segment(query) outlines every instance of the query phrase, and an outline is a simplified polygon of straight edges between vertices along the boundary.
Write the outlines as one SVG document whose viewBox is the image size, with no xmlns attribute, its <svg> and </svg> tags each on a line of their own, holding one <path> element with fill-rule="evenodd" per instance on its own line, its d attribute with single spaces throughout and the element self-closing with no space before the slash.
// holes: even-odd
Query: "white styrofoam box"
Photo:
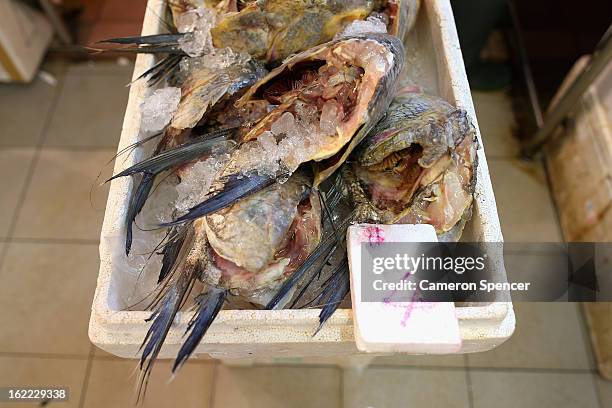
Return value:
<svg viewBox="0 0 612 408">
<path fill-rule="evenodd" d="M 329 320 L 321 331 L 313 337 L 318 324 L 319 309 L 301 309 L 297 310 L 222 310 L 197 349 L 196 354 L 204 353 L 222 359 L 251 358 L 263 359 L 270 358 L 318 357 L 334 359 L 340 356 L 353 356 L 359 353 L 355 345 L 352 314 L 351 309 L 339 309 Z M 132 181 L 125 177 L 112 181 L 101 236 L 100 253 L 101 263 L 90 323 L 89 334 L 93 343 L 112 354 L 134 359 L 149 326 L 145 321 L 151 312 L 143 311 L 126 311 L 126 299 L 134 285 L 111 260 L 112 248 L 122 244 L 124 233 L 124 222 Z M 421 8 L 416 27 L 406 40 L 409 58 L 419 57 L 419 68 L 415 73 L 426 90 L 440 96 L 468 112 L 475 123 L 475 115 L 449 0 L 425 0 Z M 461 353 L 483 351 L 494 348 L 509 338 L 514 330 L 515 318 L 509 294 L 501 294 L 495 303 L 457 305 L 457 314 L 462 341 Z M 473 217 L 464 233 L 464 241 L 499 242 L 503 240 L 484 150 L 477 151 L 479 160 Z M 140 124 L 140 103 L 148 92 L 145 82 L 138 81 L 131 88 L 119 149 L 123 149 L 137 140 Z M 178 352 L 190 313 L 180 312 L 160 354 L 160 358 L 172 358 Z M 144 23 L 143 35 L 155 34 L 163 30 L 158 16 L 163 14 L 164 0 L 150 0 Z M 140 55 L 137 59 L 134 74 L 135 78 L 155 63 L 152 55 Z M 492 267 L 492 278 L 502 282 L 507 279 L 502 261 Z M 118 160 L 115 166 L 116 173 L 133 164 L 140 157 L 132 157 L 127 160 Z M 501 255 L 489 258 L 501 260 Z"/>
<path fill-rule="evenodd" d="M 51 25 L 42 14 L 32 9 L 22 2 L 12 0 L 0 1 L 0 81 L 28 82 L 32 80 L 52 38 L 53 32 Z"/>
</svg>

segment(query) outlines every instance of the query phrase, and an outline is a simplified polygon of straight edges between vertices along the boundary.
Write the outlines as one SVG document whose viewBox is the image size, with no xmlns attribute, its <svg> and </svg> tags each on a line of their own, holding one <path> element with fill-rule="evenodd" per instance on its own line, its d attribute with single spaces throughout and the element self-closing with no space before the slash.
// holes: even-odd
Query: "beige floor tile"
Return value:
<svg viewBox="0 0 612 408">
<path fill-rule="evenodd" d="M 596 379 L 596 384 L 598 388 L 598 393 L 601 403 L 601 407 L 604 408 L 612 407 L 612 381 L 604 379 L 598 375 Z"/>
<path fill-rule="evenodd" d="M 7 237 L 10 225 L 13 220 L 22 191 L 34 153 L 34 149 L 0 149 L 0 172 L 3 176 L 0 180 L 0 189 L 2 193 L 0 196 L 0 237 Z"/>
<path fill-rule="evenodd" d="M 577 306 L 573 303 L 529 303 L 515 302 L 514 306 L 516 315 L 516 329 L 514 334 L 508 341 L 492 351 L 468 354 L 468 367 L 501 367 L 524 368 L 569 369 L 587 369 L 593 367 L 592 359 L 587 350 L 584 330 Z"/>
<path fill-rule="evenodd" d="M 114 60 L 93 60 L 82 63 L 71 63 L 66 71 L 71 75 L 106 75 L 127 76 L 129 80 L 134 68 L 134 62 L 131 56 L 126 55 L 126 57 L 121 58 L 121 57 Z"/>
<path fill-rule="evenodd" d="M 465 372 L 461 370 L 455 370 L 429 369 L 425 370 L 411 369 L 389 368 L 385 369 L 368 369 L 362 372 L 348 370 L 344 372 L 344 383 L 343 396 L 345 408 L 365 408 L 369 407 L 382 408 L 413 407 L 428 407 L 463 408 L 468 406 L 468 393 Z"/>
<path fill-rule="evenodd" d="M 0 146 L 34 147 L 40 139 L 49 111 L 58 88 L 47 84 L 40 79 L 36 79 L 30 84 L 1 84 L 0 89 L 0 121 L 2 128 L 0 132 Z"/>
<path fill-rule="evenodd" d="M 98 247 L 93 245 L 21 244 L 10 243 L 0 274 L 3 283 L 0 288 L 0 352 L 51 353 L 89 355 L 90 345 L 87 333 L 91 304 L 96 284 L 98 265 Z"/>
<path fill-rule="evenodd" d="M 121 360 L 125 361 L 125 359 L 121 357 L 118 357 L 99 348 L 94 345 L 94 354 L 95 358 L 99 359 L 114 360 Z M 215 364 L 218 360 L 214 359 L 209 356 L 204 354 L 199 355 L 190 357 L 190 361 L 200 364 Z M 133 361 L 137 361 L 137 359 L 133 359 Z"/>
<path fill-rule="evenodd" d="M 51 359 L 12 357 L 0 357 L 0 386 L 7 387 L 69 387 L 69 401 L 49 405 L 53 407 L 72 408 L 79 407 L 79 402 L 81 395 L 86 368 L 87 360 Z M 40 403 L 8 403 L 4 404 L 0 403 L 0 407 L 13 408 L 27 408 L 40 407 Z"/>
<path fill-rule="evenodd" d="M 52 75 L 57 80 L 65 74 L 67 70 L 70 65 L 69 61 L 63 58 L 59 57 L 47 57 L 43 62 L 40 69 L 45 72 Z"/>
<path fill-rule="evenodd" d="M 94 346 L 94 354 L 95 358 L 112 359 L 122 360 L 121 359 L 121 358 L 107 352 L 101 349 L 96 346 Z"/>
<path fill-rule="evenodd" d="M 209 407 L 212 385 L 214 365 L 210 364 L 193 364 L 187 363 L 172 382 L 168 382 L 171 376 L 171 363 L 159 361 L 156 364 L 150 379 L 143 407 L 150 408 L 160 407 L 201 408 Z M 124 361 L 94 360 L 86 394 L 84 406 L 88 408 L 133 407 L 135 400 L 135 387 L 137 379 L 136 361 L 128 360 Z"/>
<path fill-rule="evenodd" d="M 510 98 L 505 91 L 487 92 L 477 92 L 472 92 L 472 96 L 483 141 L 485 151 L 488 157 L 516 157 L 519 151 L 519 144 L 513 134 L 513 128 L 515 125 L 515 120 Z"/>
<path fill-rule="evenodd" d="M 30 238 L 57 238 L 98 240 L 108 192 L 108 184 L 100 185 L 112 171 L 112 165 L 105 165 L 114 154 L 115 150 L 87 151 L 67 151 L 43 150 L 36 165 L 16 227 L 15 236 Z"/>
<path fill-rule="evenodd" d="M 120 136 L 129 90 L 126 86 L 130 80 L 130 72 L 121 66 L 121 73 L 112 75 L 75 73 L 69 68 L 64 80 L 63 88 L 58 100 L 57 106 L 50 124 L 45 141 L 45 146 L 77 146 L 116 147 Z M 91 71 L 98 72 L 93 67 Z"/>
<path fill-rule="evenodd" d="M 471 373 L 474 408 L 488 408 L 492 407 L 501 408 L 598 408 L 597 398 L 592 374 L 558 373 L 512 373 L 481 371 Z"/>
<path fill-rule="evenodd" d="M 294 408 L 319 407 L 334 408 L 340 406 L 340 371 L 335 368 L 279 367 L 230 368 L 220 365 L 217 372 L 214 394 L 214 408 L 281 408 L 290 407 Z"/>
<path fill-rule="evenodd" d="M 465 360 L 463 355 L 404 355 L 398 354 L 398 355 L 378 357 L 373 360 L 372 365 L 381 366 L 394 366 L 417 367 L 465 367 Z"/>
<path fill-rule="evenodd" d="M 518 160 L 490 160 L 489 166 L 503 234 L 506 242 L 557 242 L 562 240 L 560 229 L 541 164 L 537 163 L 531 164 L 522 162 Z"/>
</svg>

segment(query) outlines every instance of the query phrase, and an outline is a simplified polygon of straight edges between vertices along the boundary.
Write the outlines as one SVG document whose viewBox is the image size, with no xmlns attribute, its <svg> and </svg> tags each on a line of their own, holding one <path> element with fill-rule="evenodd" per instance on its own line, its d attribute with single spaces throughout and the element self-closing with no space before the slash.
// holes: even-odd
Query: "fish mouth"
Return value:
<svg viewBox="0 0 612 408">
<path fill-rule="evenodd" d="M 427 223 L 433 225 L 439 234 L 446 232 L 458 224 L 469 209 L 473 200 L 475 178 L 477 141 L 474 128 L 464 110 L 457 109 L 437 97 L 421 94 L 405 95 L 391 106 L 384 119 L 379 123 L 354 155 L 353 171 L 372 205 L 382 212 L 390 223 Z"/>
<path fill-rule="evenodd" d="M 421 184 L 426 170 L 418 165 L 418 161 L 422 155 L 423 151 L 419 145 L 413 145 L 398 152 L 394 152 L 385 158 L 381 163 L 367 167 L 354 163 L 353 167 L 356 175 L 365 186 L 372 202 L 378 209 L 389 210 L 396 214 L 402 212 L 410 202 L 414 194 Z"/>
<path fill-rule="evenodd" d="M 373 205 L 387 215 L 389 223 L 427 223 L 434 226 L 438 234 L 443 234 L 456 226 L 472 205 L 475 180 L 477 142 L 474 135 L 470 133 L 460 141 L 453 151 L 440 156 L 430 167 L 423 167 L 419 164 L 424 150 L 416 144 L 390 155 L 381 163 L 369 167 L 353 162 L 353 170 Z"/>
</svg>

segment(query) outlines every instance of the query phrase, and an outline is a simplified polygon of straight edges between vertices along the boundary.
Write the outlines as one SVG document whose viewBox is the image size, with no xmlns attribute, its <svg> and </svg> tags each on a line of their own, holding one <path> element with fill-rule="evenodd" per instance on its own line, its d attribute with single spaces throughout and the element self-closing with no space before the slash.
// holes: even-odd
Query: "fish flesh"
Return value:
<svg viewBox="0 0 612 408">
<path fill-rule="evenodd" d="M 251 87 L 235 104 L 239 107 L 256 102 L 267 101 L 271 108 L 268 114 L 255 123 L 243 126 L 238 130 L 242 135 L 242 141 L 215 183 L 215 195 L 195 206 L 169 226 L 189 221 L 219 210 L 278 180 L 285 179 L 300 167 L 312 164 L 315 172 L 313 185 L 316 187 L 339 168 L 355 147 L 383 115 L 391 102 L 399 73 L 403 67 L 403 46 L 397 38 L 384 34 L 367 34 L 335 40 L 294 56 Z M 234 180 L 227 186 L 222 180 Z"/>
<path fill-rule="evenodd" d="M 335 194 L 340 194 L 349 212 L 336 212 L 343 207 L 335 205 L 329 219 L 345 219 L 334 227 L 335 231 L 323 231 L 326 236 L 305 262 L 308 266 L 317 265 L 300 274 L 311 278 L 305 285 L 314 285 L 314 277 L 320 274 L 330 258 L 337 259 L 329 275 L 316 291 L 317 295 L 306 304 L 322 305 L 319 328 L 330 318 L 349 292 L 349 272 L 346 254 L 346 229 L 350 223 L 411 224 L 427 223 L 434 226 L 441 242 L 455 242 L 459 240 L 466 224 L 470 218 L 476 179 L 478 141 L 475 130 L 465 111 L 455 108 L 440 98 L 416 92 L 406 92 L 398 95 L 385 116 L 372 130 L 342 167 L 333 190 Z M 270 309 L 279 307 L 279 301 L 288 287 L 287 283 L 266 307 Z M 289 304 L 296 304 L 305 293 L 303 289 Z"/>
<path fill-rule="evenodd" d="M 140 392 L 144 392 L 152 367 L 176 314 L 194 289 L 196 282 L 203 284 L 202 292 L 196 296 L 194 317 L 188 326 L 186 337 L 173 366 L 173 371 L 177 370 L 191 355 L 229 296 L 239 298 L 252 303 L 264 305 L 318 245 L 321 233 L 321 210 L 318 192 L 312 188 L 312 175 L 304 171 L 295 172 L 284 184 L 275 183 L 223 210 L 175 229 L 165 247 L 162 274 L 158 292 L 152 305 L 153 310 L 152 323 L 144 340 L 141 361 Z M 185 173 L 190 171 L 190 165 L 179 170 L 179 176 L 185 177 Z"/>
<path fill-rule="evenodd" d="M 108 39 L 100 42 L 123 47 L 112 47 L 107 50 L 145 53 L 170 54 L 159 63 L 163 65 L 156 70 L 165 72 L 172 69 L 168 67 L 185 56 L 197 57 L 228 48 L 236 53 L 248 55 L 274 67 L 292 55 L 330 41 L 352 23 L 374 17 L 385 24 L 387 33 L 403 40 L 415 23 L 421 0 L 267 0 L 236 2 L 231 0 L 217 1 L 197 1 L 191 0 L 169 4 L 178 33 Z M 184 46 L 194 42 L 205 42 L 196 47 Z M 366 25 L 360 30 L 368 30 Z"/>
<path fill-rule="evenodd" d="M 464 110 L 454 108 L 442 99 L 416 92 L 409 92 L 398 97 L 385 116 L 356 152 L 352 170 L 363 187 L 369 201 L 375 209 L 370 215 L 385 223 L 427 223 L 434 226 L 438 235 L 443 236 L 460 223 L 464 225 L 472 203 L 476 180 L 477 155 L 478 143 L 475 129 Z"/>
<path fill-rule="evenodd" d="M 229 148 L 233 142 L 231 138 L 227 137 L 228 132 L 217 132 L 217 137 L 212 137 L 209 132 L 207 141 L 199 145 L 188 144 L 196 135 L 193 130 L 212 108 L 219 104 L 225 105 L 234 101 L 251 85 L 266 74 L 265 69 L 251 59 L 219 70 L 212 70 L 206 67 L 192 69 L 181 87 L 181 97 L 177 110 L 173 116 L 170 123 L 165 129 L 161 138 L 151 157 L 137 165 L 138 171 L 133 167 L 115 175 L 112 179 L 119 177 L 141 173 L 142 177 L 133 190 L 126 216 L 126 255 L 130 252 L 133 238 L 132 231 L 132 225 L 145 204 L 157 177 L 161 172 L 170 169 L 211 153 L 214 148 L 224 147 Z M 190 149 L 190 154 L 180 156 L 183 161 L 161 160 L 161 155 L 171 149 L 185 144 L 196 149 Z"/>
</svg>

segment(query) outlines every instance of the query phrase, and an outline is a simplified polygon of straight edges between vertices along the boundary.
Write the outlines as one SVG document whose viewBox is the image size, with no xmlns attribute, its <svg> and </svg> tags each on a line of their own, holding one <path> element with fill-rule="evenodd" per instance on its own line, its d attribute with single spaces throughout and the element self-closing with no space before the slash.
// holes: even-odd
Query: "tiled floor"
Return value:
<svg viewBox="0 0 612 408">
<path fill-rule="evenodd" d="M 94 351 L 87 338 L 88 313 L 97 277 L 97 248 L 107 189 L 99 186 L 99 172 L 109 172 L 106 162 L 112 158 L 121 126 L 131 68 L 110 64 L 87 64 L 50 70 L 58 75 L 58 85 L 54 87 L 39 81 L 27 86 L 0 85 L 0 168 L 4 177 L 0 181 L 0 341 L 0 385 L 59 385 L 71 387 L 70 403 L 58 406 L 81 407 L 133 407 L 133 388 L 136 363 Z M 545 408 L 578 407 L 612 407 L 612 385 L 597 378 L 581 314 L 574 304 L 516 304 L 517 330 L 512 339 L 494 351 L 466 356 L 410 357 L 380 357 L 365 371 L 345 371 L 332 367 L 314 366 L 307 368 L 286 365 L 270 367 L 238 368 L 222 366 L 209 360 L 191 361 L 170 385 L 168 363 L 157 364 L 151 381 L 145 407 L 360 407 L 446 406 L 482 408 L 512 406 Z M 508 241 L 559 241 L 561 237 L 541 165 L 522 163 L 514 158 L 517 148 L 511 137 L 512 118 L 509 101 L 503 93 L 474 94 L 497 199 L 504 235 Z"/>
</svg>

